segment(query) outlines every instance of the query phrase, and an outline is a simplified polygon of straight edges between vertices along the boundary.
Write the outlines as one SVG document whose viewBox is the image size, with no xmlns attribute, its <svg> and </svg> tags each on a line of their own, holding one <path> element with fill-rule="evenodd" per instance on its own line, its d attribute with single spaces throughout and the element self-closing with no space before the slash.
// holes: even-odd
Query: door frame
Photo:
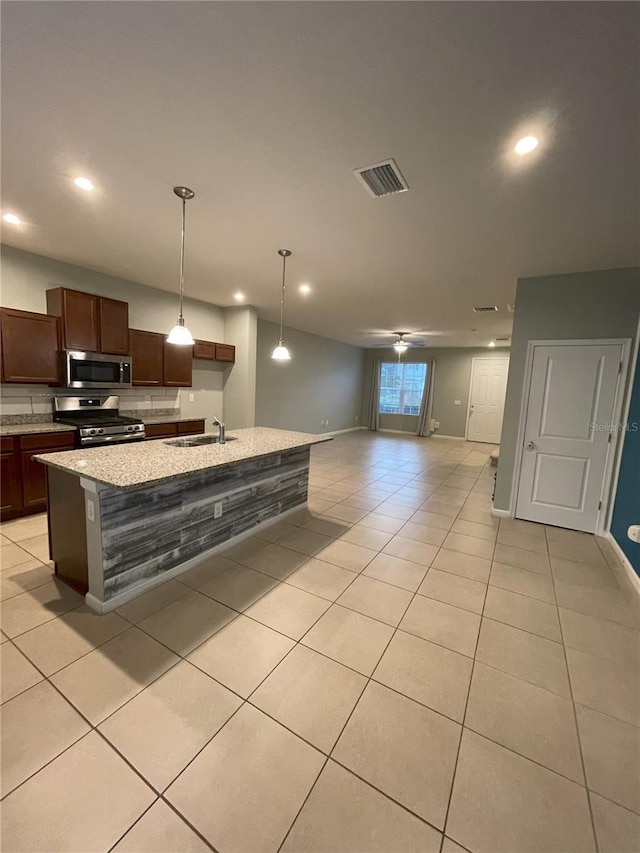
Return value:
<svg viewBox="0 0 640 853">
<path fill-rule="evenodd" d="M 470 416 L 471 398 L 473 383 L 475 362 L 483 360 L 490 361 L 495 361 L 506 360 L 508 364 L 507 371 L 507 375 L 506 379 L 508 384 L 508 373 L 510 361 L 510 352 L 506 355 L 493 357 L 489 356 L 477 356 L 472 358 L 469 386 L 466 418 L 465 433 L 465 440 L 469 440 L 468 436 Z M 504 420 L 504 412 L 506 400 L 506 396 L 507 384 L 505 384 L 505 400 L 503 403 L 503 422 Z"/>
<path fill-rule="evenodd" d="M 510 505 L 508 517 L 515 518 L 523 458 L 523 448 L 530 393 L 534 356 L 536 347 L 549 346 L 596 346 L 617 345 L 621 346 L 621 368 L 618 373 L 617 384 L 612 417 L 614 422 L 619 422 L 622 414 L 624 391 L 628 382 L 630 349 L 632 342 L 630 338 L 597 339 L 528 340 L 522 391 Z M 612 501 L 611 485 L 614 471 L 614 461 L 618 458 L 622 431 L 618 430 L 614 433 L 608 448 L 600 499 L 602 504 L 598 513 L 594 534 L 604 535 L 609 514 L 609 508 Z"/>
</svg>

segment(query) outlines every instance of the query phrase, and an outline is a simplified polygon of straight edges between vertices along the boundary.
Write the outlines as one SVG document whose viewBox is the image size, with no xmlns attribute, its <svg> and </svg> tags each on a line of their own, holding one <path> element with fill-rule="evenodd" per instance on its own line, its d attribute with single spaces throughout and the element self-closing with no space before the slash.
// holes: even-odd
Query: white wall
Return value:
<svg viewBox="0 0 640 853">
<path fill-rule="evenodd" d="M 110 297 L 129 302 L 129 327 L 158 332 L 167 332 L 175 323 L 178 310 L 178 296 L 146 286 L 2 245 L 2 282 L 0 301 L 1 306 L 46 313 L 46 290 L 62 286 Z M 185 417 L 206 417 L 210 421 L 213 414 L 222 416 L 224 376 L 234 370 L 200 361 L 194 361 L 193 387 L 176 393 L 176 389 L 137 388 L 122 392 L 121 409 L 137 410 L 166 409 L 181 407 Z M 230 340 L 225 335 L 225 311 L 217 306 L 186 298 L 184 308 L 185 320 L 194 337 L 222 342 L 236 343 L 232 328 Z M 26 386 L 22 389 L 7 384 L 3 389 L 5 414 L 17 414 L 22 400 L 22 413 L 43 414 L 50 410 L 50 401 L 54 392 L 47 386 Z M 242 360 L 244 356 L 241 343 L 237 351 Z M 189 394 L 193 394 L 194 401 L 189 403 Z"/>
</svg>

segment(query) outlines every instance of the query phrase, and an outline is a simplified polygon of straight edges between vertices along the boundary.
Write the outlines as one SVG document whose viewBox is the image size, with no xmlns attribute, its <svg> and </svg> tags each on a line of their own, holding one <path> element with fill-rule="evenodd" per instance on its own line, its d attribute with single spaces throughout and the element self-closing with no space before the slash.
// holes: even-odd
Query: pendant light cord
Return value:
<svg viewBox="0 0 640 853">
<path fill-rule="evenodd" d="M 183 320 L 183 302 L 184 280 L 184 263 L 185 241 L 185 231 L 186 209 L 186 200 L 183 196 L 182 201 L 182 224 L 181 247 L 180 272 L 180 297 L 179 318 Z"/>
<path fill-rule="evenodd" d="M 283 331 L 284 311 L 285 289 L 286 265 L 287 256 L 283 254 L 283 264 L 282 287 L 281 297 L 280 324 L 280 335 L 279 344 L 282 345 L 283 341 Z"/>
</svg>

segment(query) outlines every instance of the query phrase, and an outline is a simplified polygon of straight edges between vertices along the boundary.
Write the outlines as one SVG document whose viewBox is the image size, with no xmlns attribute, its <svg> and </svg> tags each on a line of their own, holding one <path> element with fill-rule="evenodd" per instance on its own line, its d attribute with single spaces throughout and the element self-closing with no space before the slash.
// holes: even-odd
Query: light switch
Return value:
<svg viewBox="0 0 640 853">
<path fill-rule="evenodd" d="M 189 393 L 188 397 L 188 401 L 193 403 L 195 398 L 193 393 Z"/>
</svg>

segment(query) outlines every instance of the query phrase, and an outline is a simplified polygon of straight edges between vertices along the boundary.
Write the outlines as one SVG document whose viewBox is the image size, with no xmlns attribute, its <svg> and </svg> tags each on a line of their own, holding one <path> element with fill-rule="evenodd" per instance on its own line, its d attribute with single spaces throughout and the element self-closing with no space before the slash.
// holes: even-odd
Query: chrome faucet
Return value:
<svg viewBox="0 0 640 853">
<path fill-rule="evenodd" d="M 225 434 L 225 425 L 218 418 L 214 416 L 212 420 L 213 425 L 219 427 L 219 434 L 218 443 L 222 444 L 226 443 Z"/>
</svg>

